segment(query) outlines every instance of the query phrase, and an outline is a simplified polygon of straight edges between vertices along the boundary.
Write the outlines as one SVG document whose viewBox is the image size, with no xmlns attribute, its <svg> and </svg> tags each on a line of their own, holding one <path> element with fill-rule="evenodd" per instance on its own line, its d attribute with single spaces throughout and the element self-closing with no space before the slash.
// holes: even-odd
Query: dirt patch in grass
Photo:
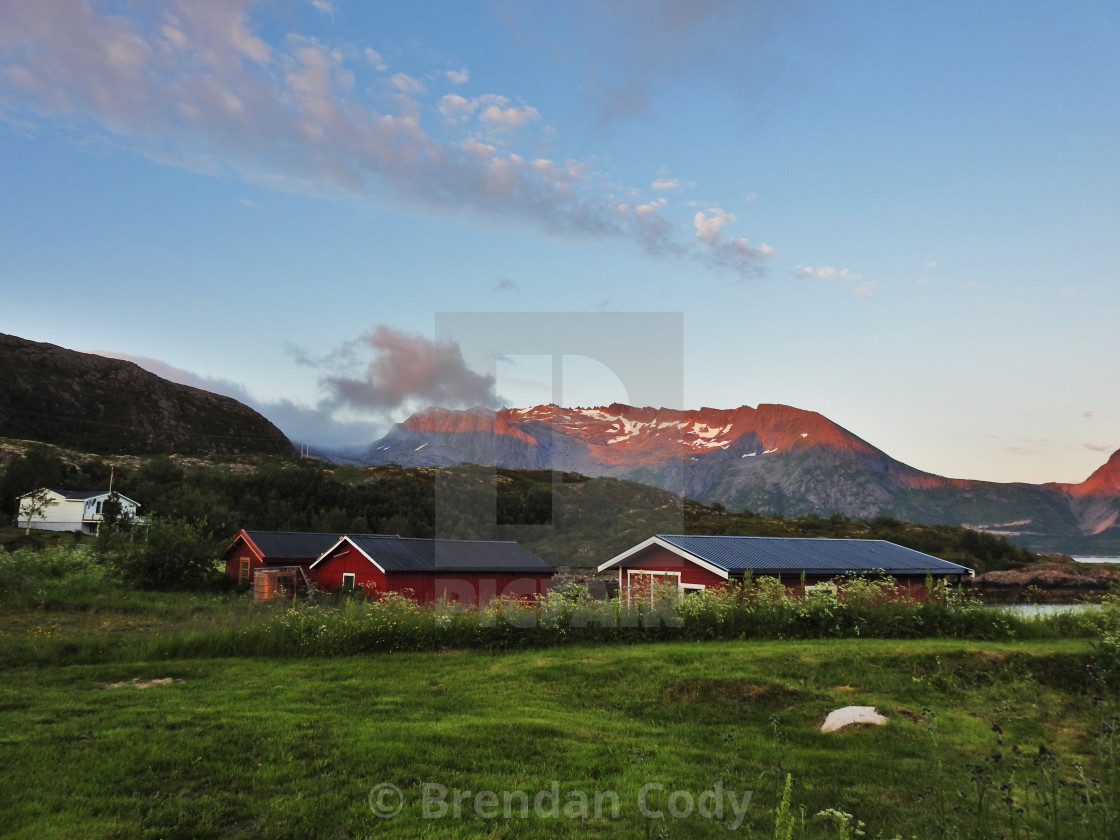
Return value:
<svg viewBox="0 0 1120 840">
<path fill-rule="evenodd" d="M 666 693 L 669 701 L 677 703 L 709 705 L 727 703 L 765 705 L 785 704 L 798 695 L 797 690 L 791 687 L 748 681 L 709 679 L 699 679 L 670 685 Z"/>
<path fill-rule="evenodd" d="M 117 689 L 125 687 L 130 687 L 141 690 L 159 686 L 169 685 L 176 682 L 182 682 L 182 680 L 168 677 L 145 680 L 138 678 L 134 678 L 130 681 L 112 683 L 104 685 L 106 689 Z"/>
</svg>

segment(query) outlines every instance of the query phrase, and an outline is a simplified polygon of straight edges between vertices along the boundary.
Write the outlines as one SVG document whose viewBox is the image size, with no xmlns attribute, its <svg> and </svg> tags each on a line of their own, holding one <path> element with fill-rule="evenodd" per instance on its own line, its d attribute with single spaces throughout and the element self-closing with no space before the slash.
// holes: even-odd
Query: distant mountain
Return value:
<svg viewBox="0 0 1120 840">
<path fill-rule="evenodd" d="M 781 405 L 685 411 L 613 405 L 607 407 L 566 409 L 551 405 L 519 409 L 453 411 L 433 408 L 410 417 L 368 448 L 357 460 L 366 465 L 438 466 L 471 463 L 530 469 L 546 468 L 633 480 L 672 491 L 702 502 L 790 515 L 839 513 L 860 518 L 887 516 L 913 522 L 963 525 L 1004 534 L 1025 545 L 1061 543 L 1071 551 L 1120 550 L 1120 451 L 1088 480 L 1078 485 L 1005 483 L 946 478 L 909 467 L 818 413 Z"/>
<path fill-rule="evenodd" d="M 252 409 L 230 398 L 170 382 L 127 362 L 69 350 L 0 333 L 0 436 L 38 441 L 100 454 L 140 454 L 173 453 L 188 455 L 254 453 L 283 455 L 293 452 L 292 444 L 278 428 Z"/>
<path fill-rule="evenodd" d="M 1085 481 L 1079 484 L 1053 484 L 1044 486 L 1061 491 L 1067 498 L 1083 533 L 1094 536 L 1104 534 L 1111 531 L 1120 533 L 1120 451 L 1117 451 Z"/>
</svg>

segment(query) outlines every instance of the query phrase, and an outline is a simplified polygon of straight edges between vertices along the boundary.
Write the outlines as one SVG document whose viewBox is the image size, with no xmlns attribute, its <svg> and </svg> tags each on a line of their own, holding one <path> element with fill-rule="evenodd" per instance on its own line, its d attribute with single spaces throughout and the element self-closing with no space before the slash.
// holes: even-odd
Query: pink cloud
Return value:
<svg viewBox="0 0 1120 840">
<path fill-rule="evenodd" d="M 13 116 L 63 122 L 91 133 L 109 133 L 157 162 L 220 175 L 234 174 L 261 185 L 322 195 L 357 194 L 403 209 L 445 214 L 450 210 L 532 226 L 551 235 L 627 239 L 650 255 L 686 258 L 741 273 L 756 272 L 767 252 L 721 234 L 722 220 L 710 218 L 705 224 L 715 232 L 692 242 L 677 240 L 677 227 L 666 220 L 617 212 L 616 185 L 580 161 L 551 162 L 507 148 L 515 135 L 545 128 L 538 109 L 494 93 L 469 100 L 448 95 L 433 105 L 423 82 L 401 73 L 381 77 L 381 88 L 357 83 L 359 73 L 387 73 L 379 52 L 331 46 L 297 33 L 272 43 L 263 38 L 252 16 L 268 9 L 254 0 L 150 0 L 141 4 L 92 3 L 88 0 L 37 0 L 33 3 L 0 3 L 0 104 Z M 478 133 L 498 135 L 487 155 L 467 143 Z M 425 126 L 425 116 L 442 115 L 435 122 L 442 135 Z M 533 149 L 538 137 L 524 140 Z"/>
</svg>

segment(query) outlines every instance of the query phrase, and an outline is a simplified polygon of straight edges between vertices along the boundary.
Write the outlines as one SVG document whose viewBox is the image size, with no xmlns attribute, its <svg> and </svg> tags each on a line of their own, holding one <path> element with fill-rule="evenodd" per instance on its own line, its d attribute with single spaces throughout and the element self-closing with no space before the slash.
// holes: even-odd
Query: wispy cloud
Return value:
<svg viewBox="0 0 1120 840">
<path fill-rule="evenodd" d="M 89 351 L 105 357 L 132 362 L 142 368 L 169 381 L 229 397 L 254 409 L 282 430 L 291 440 L 307 442 L 330 447 L 352 446 L 369 443 L 384 432 L 384 420 L 369 420 L 339 419 L 330 408 L 323 405 L 308 405 L 289 400 L 263 400 L 256 397 L 242 384 L 227 379 L 202 376 L 153 358 L 107 351 Z"/>
<path fill-rule="evenodd" d="M 1117 444 L 1107 444 L 1085 443 L 1083 445 L 1084 448 L 1094 452 L 1111 453 L 1117 449 Z"/>
<path fill-rule="evenodd" d="M 811 266 L 795 266 L 794 271 L 795 275 L 799 277 L 806 278 L 815 277 L 825 279 L 836 279 L 858 281 L 863 279 L 862 275 L 857 274 L 852 272 L 847 268 L 838 269 L 834 267 L 825 265 L 815 267 Z"/>
<path fill-rule="evenodd" d="M 723 236 L 723 228 L 735 221 L 736 217 L 717 206 L 694 214 L 693 223 L 695 230 L 694 238 L 697 243 L 701 243 L 707 250 L 705 255 L 708 260 L 730 267 L 739 272 L 746 272 L 756 268 L 763 261 L 773 256 L 774 252 L 770 246 L 763 244 L 753 248 L 745 238 Z"/>
<path fill-rule="evenodd" d="M 875 281 L 864 280 L 864 276 L 853 272 L 847 268 L 837 268 L 827 265 L 814 266 L 800 265 L 794 267 L 793 272 L 794 276 L 805 279 L 816 278 L 827 280 L 837 280 L 861 283 L 852 290 L 853 295 L 864 298 L 871 297 L 877 285 Z"/>
<path fill-rule="evenodd" d="M 355 194 L 402 209 L 446 215 L 451 212 L 531 226 L 556 237 L 625 239 L 655 258 L 687 259 L 740 274 L 756 274 L 773 250 L 724 234 L 725 217 L 710 209 L 697 236 L 688 237 L 685 219 L 670 220 L 670 208 L 618 212 L 617 185 L 584 161 L 547 159 L 521 150 L 536 150 L 549 128 L 537 108 L 494 92 L 469 99 L 428 89 L 439 83 L 461 85 L 470 78 L 466 69 L 419 77 L 391 67 L 380 52 L 293 33 L 283 38 L 266 38 L 257 18 L 269 9 L 253 0 L 153 0 L 140 4 L 116 0 L 37 0 L 33 3 L 0 3 L 0 112 L 12 120 L 36 118 L 113 136 L 155 161 L 216 175 L 234 174 L 257 185 L 322 195 Z M 314 5 L 329 19 L 333 4 L 319 0 Z M 694 16 L 678 10 L 687 24 Z"/>
<path fill-rule="evenodd" d="M 467 367 L 458 345 L 450 342 L 439 342 L 381 325 L 356 339 L 344 343 L 325 358 L 315 359 L 297 348 L 289 348 L 299 363 L 319 370 L 324 395 L 314 406 L 286 400 L 265 401 L 254 396 L 244 385 L 227 379 L 201 376 L 153 358 L 106 351 L 89 351 L 101 356 L 129 361 L 167 380 L 233 398 L 255 409 L 279 427 L 290 439 L 330 446 L 366 444 L 383 434 L 388 424 L 410 413 L 434 405 L 450 408 L 499 407 L 502 401 L 495 391 L 495 377 L 476 373 Z"/>
</svg>

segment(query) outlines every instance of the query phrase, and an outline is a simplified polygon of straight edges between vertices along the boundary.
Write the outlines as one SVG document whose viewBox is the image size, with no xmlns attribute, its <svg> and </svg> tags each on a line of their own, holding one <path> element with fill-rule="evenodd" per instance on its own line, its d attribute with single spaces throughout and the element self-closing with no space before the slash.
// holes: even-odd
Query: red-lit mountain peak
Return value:
<svg viewBox="0 0 1120 840">
<path fill-rule="evenodd" d="M 1094 496 L 1120 496 L 1120 450 L 1116 450 L 1111 456 L 1106 463 L 1096 470 L 1083 483 L 1063 486 L 1065 490 L 1075 497 Z"/>
<path fill-rule="evenodd" d="M 688 410 L 630 406 L 616 403 L 608 406 L 567 408 L 549 405 L 520 409 L 504 409 L 497 414 L 507 418 L 510 425 L 536 423 L 581 442 L 605 463 L 631 463 L 656 462 L 732 448 L 748 437 L 751 451 L 743 455 L 762 455 L 784 450 L 825 446 L 843 450 L 871 452 L 873 447 L 817 413 L 780 405 L 743 406 L 733 409 L 704 408 Z"/>
</svg>

